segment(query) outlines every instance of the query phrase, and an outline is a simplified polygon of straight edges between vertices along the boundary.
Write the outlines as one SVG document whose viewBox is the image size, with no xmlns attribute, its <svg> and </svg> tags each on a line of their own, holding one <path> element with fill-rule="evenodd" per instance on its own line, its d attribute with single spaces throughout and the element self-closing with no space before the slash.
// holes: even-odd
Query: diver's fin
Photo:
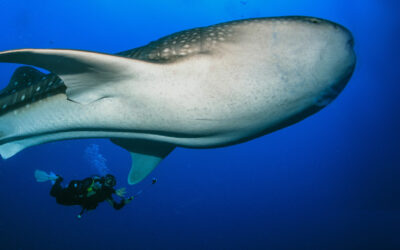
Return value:
<svg viewBox="0 0 400 250">
<path fill-rule="evenodd" d="M 55 180 L 59 177 L 53 173 L 52 172 L 48 174 L 47 172 L 40 170 L 35 170 L 34 175 L 36 179 L 37 182 L 56 181 Z"/>
<path fill-rule="evenodd" d="M 20 49 L 0 52 L 0 62 L 18 63 L 31 65 L 46 69 L 58 75 L 64 82 L 67 88 L 66 93 L 68 98 L 73 101 L 84 104 L 90 103 L 103 98 L 113 96 L 113 88 L 108 85 L 127 80 L 138 76 L 142 72 L 152 72 L 154 69 L 154 64 L 148 62 L 107 54 L 75 50 L 49 49 Z"/>
<path fill-rule="evenodd" d="M 139 183 L 141 181 L 152 172 L 155 167 L 175 148 L 175 146 L 167 143 L 143 140 L 121 139 L 111 139 L 112 142 L 126 149 L 131 152 L 132 164 L 128 179 L 128 183 L 132 185 Z"/>
</svg>

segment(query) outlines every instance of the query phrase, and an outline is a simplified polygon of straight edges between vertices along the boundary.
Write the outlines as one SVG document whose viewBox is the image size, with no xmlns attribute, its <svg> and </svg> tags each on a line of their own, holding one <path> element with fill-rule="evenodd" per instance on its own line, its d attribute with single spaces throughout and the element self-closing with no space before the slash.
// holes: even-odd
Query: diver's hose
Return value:
<svg viewBox="0 0 400 250">
<path fill-rule="evenodd" d="M 135 194 L 132 196 L 135 198 L 139 195 L 143 193 L 143 191 L 147 190 L 150 186 L 154 185 L 157 181 L 156 177 L 155 179 L 154 177 L 151 182 L 152 183 L 147 184 L 147 186 L 146 186 L 140 190 Z"/>
</svg>

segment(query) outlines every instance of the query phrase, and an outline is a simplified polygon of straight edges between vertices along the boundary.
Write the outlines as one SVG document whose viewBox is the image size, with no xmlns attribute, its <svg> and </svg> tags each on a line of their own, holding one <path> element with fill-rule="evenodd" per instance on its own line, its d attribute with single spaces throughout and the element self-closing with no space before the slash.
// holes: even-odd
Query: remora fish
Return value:
<svg viewBox="0 0 400 250">
<path fill-rule="evenodd" d="M 137 183 L 147 176 L 175 147 L 210 148 L 231 145 L 255 138 L 295 123 L 318 111 L 332 101 L 342 90 L 352 75 L 356 61 L 351 33 L 344 27 L 326 20 L 310 17 L 292 16 L 241 20 L 178 32 L 138 48 L 112 55 L 85 51 L 53 49 L 25 49 L 0 52 L 0 62 L 27 64 L 46 69 L 53 73 L 46 75 L 30 67 L 22 67 L 16 70 L 9 84 L 0 94 L 0 154 L 6 159 L 27 147 L 47 142 L 75 138 L 110 138 L 116 144 L 130 151 L 132 156 L 132 166 L 128 180 L 131 185 Z"/>
</svg>

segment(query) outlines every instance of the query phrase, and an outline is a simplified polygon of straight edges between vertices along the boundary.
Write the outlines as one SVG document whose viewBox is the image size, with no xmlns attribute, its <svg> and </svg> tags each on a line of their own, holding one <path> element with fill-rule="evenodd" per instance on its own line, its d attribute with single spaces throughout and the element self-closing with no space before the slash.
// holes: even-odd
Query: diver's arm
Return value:
<svg viewBox="0 0 400 250">
<path fill-rule="evenodd" d="M 127 199 L 122 199 L 120 203 L 118 203 L 111 197 L 105 200 L 115 209 L 118 210 L 125 206 L 126 204 L 130 203 L 131 200 L 133 200 L 133 196 Z"/>
<path fill-rule="evenodd" d="M 123 198 L 120 203 L 117 203 L 112 197 L 105 200 L 115 209 L 118 210 L 122 208 L 125 204 L 125 202 Z"/>
<path fill-rule="evenodd" d="M 106 200 L 114 209 L 118 210 L 120 209 L 125 205 L 123 200 L 122 199 L 120 203 L 117 203 L 113 198 L 111 194 Z M 116 192 L 116 190 L 114 189 L 112 189 L 112 194 L 115 194 Z"/>
</svg>

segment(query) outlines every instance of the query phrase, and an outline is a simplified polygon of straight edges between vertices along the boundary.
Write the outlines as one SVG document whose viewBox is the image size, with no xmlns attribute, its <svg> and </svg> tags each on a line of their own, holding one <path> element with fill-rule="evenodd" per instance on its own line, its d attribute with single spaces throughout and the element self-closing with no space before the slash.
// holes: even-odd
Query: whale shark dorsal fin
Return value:
<svg viewBox="0 0 400 250">
<path fill-rule="evenodd" d="M 129 151 L 130 151 L 132 159 L 132 164 L 131 169 L 129 173 L 128 179 L 128 183 L 131 185 L 137 184 L 150 174 L 155 168 L 176 146 L 166 143 L 153 141 L 133 139 L 111 139 L 111 141 L 119 146 L 124 148 Z"/>
<path fill-rule="evenodd" d="M 110 97 L 114 94 L 110 85 L 129 79 L 143 71 L 148 71 L 147 69 L 154 65 L 148 62 L 107 54 L 86 51 L 55 49 L 20 49 L 0 52 L 0 62 L 27 64 L 46 69 L 58 75 L 64 82 L 67 88 L 66 93 L 69 100 L 84 104 L 90 103 L 105 97 Z"/>
</svg>

